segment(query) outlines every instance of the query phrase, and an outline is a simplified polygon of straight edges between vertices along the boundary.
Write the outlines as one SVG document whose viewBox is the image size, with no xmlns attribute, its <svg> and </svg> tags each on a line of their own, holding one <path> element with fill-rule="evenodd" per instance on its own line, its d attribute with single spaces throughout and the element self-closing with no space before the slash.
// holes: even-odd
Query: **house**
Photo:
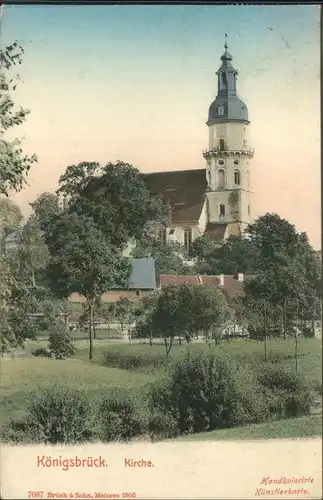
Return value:
<svg viewBox="0 0 323 500">
<path fill-rule="evenodd" d="M 242 272 L 237 275 L 222 275 L 224 274 L 216 275 L 160 275 L 160 289 L 162 290 L 168 287 L 181 285 L 185 284 L 190 285 L 199 285 L 207 287 L 216 287 L 223 291 L 224 294 L 230 299 L 234 300 L 243 297 L 244 293 L 244 283 L 247 278 Z"/>
<path fill-rule="evenodd" d="M 156 285 L 155 262 L 153 258 L 143 258 L 139 259 L 130 259 L 132 268 L 128 286 L 123 289 L 117 287 L 113 287 L 102 295 L 101 300 L 106 303 L 111 302 L 115 302 L 120 298 L 125 297 L 131 300 L 137 300 L 141 298 L 148 297 L 156 293 Z M 81 295 L 77 293 L 72 293 L 69 299 L 70 302 L 77 303 L 85 302 L 85 298 Z"/>
</svg>

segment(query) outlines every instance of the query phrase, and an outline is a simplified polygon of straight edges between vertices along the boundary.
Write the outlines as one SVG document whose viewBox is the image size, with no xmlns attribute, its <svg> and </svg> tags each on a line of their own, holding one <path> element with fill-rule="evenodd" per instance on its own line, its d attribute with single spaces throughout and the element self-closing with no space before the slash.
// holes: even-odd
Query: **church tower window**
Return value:
<svg viewBox="0 0 323 500">
<path fill-rule="evenodd" d="M 218 172 L 218 189 L 223 189 L 225 186 L 225 173 L 223 169 L 219 169 Z"/>
<path fill-rule="evenodd" d="M 225 215 L 225 204 L 221 203 L 220 206 L 220 217 L 224 217 Z"/>
<path fill-rule="evenodd" d="M 240 172 L 239 170 L 235 170 L 234 173 L 234 184 L 236 185 L 240 185 L 241 183 L 241 177 Z"/>
<path fill-rule="evenodd" d="M 184 246 L 187 253 L 189 253 L 192 243 L 192 228 L 188 227 L 184 229 Z"/>
<path fill-rule="evenodd" d="M 220 151 L 224 151 L 225 149 L 225 144 L 224 139 L 220 139 L 219 142 Z"/>
</svg>

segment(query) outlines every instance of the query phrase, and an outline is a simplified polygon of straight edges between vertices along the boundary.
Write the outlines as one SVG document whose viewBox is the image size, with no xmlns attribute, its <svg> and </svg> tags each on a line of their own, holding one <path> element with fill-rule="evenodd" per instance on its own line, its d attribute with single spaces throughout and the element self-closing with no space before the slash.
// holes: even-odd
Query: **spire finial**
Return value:
<svg viewBox="0 0 323 500">
<path fill-rule="evenodd" d="M 225 42 L 224 47 L 227 51 L 228 48 L 228 44 L 227 41 L 228 37 L 227 33 L 225 33 Z"/>
</svg>

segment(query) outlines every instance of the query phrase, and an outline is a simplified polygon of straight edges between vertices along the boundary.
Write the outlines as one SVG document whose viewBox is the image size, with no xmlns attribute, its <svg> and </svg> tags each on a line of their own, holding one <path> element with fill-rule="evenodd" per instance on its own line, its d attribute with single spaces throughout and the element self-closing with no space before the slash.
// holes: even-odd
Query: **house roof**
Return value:
<svg viewBox="0 0 323 500">
<path fill-rule="evenodd" d="M 224 223 L 207 223 L 204 235 L 210 238 L 215 242 L 218 243 L 222 243 L 224 239 L 226 231 L 228 225 Z"/>
<path fill-rule="evenodd" d="M 129 282 L 129 289 L 156 289 L 155 262 L 153 258 L 141 258 L 139 259 L 131 259 L 132 270 Z"/>
<path fill-rule="evenodd" d="M 239 281 L 234 275 L 223 275 L 223 285 L 221 285 L 221 277 L 218 275 L 160 275 L 160 285 L 162 289 L 167 287 L 178 286 L 185 284 L 190 285 L 200 285 L 208 287 L 217 287 L 223 290 L 224 293 L 229 297 L 233 299 L 243 296 L 244 290 L 243 281 Z M 244 280 L 249 279 L 249 277 L 244 277 Z"/>
<path fill-rule="evenodd" d="M 207 189 L 206 173 L 205 169 L 196 169 L 194 170 L 170 171 L 162 172 L 158 172 L 143 174 L 143 178 L 149 191 L 154 195 L 160 195 L 164 201 L 171 205 L 172 215 L 172 222 L 179 223 L 193 223 L 198 221 L 204 204 L 206 187 Z"/>
</svg>

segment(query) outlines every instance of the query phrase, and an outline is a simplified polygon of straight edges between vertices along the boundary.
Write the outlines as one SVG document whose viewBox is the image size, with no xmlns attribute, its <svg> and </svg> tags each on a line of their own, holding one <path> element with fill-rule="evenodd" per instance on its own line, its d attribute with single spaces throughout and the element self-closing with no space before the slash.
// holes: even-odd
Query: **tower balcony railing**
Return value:
<svg viewBox="0 0 323 500">
<path fill-rule="evenodd" d="M 224 149 L 217 146 L 212 148 L 206 149 L 203 150 L 203 155 L 206 159 L 213 156 L 221 156 L 242 155 L 246 155 L 252 157 L 254 154 L 254 149 L 247 146 L 239 148 L 229 148 L 227 147 Z"/>
</svg>

